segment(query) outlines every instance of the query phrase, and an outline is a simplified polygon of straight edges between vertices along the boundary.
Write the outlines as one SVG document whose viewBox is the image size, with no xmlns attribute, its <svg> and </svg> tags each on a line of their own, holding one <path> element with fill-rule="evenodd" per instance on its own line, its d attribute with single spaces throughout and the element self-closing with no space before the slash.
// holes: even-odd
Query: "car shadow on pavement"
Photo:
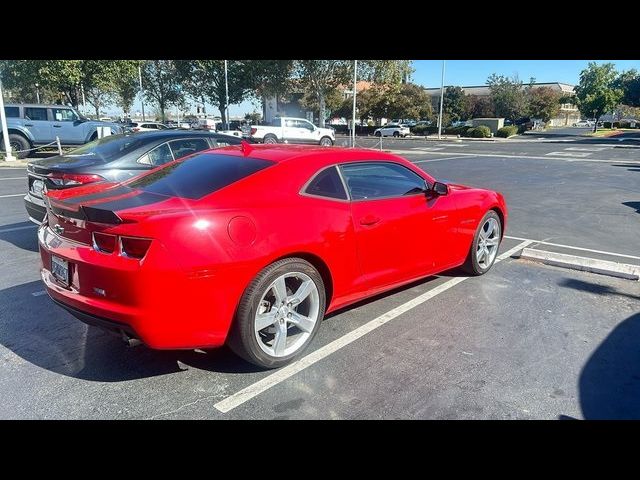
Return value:
<svg viewBox="0 0 640 480">
<path fill-rule="evenodd" d="M 34 252 L 38 252 L 37 227 L 35 224 L 29 221 L 22 222 L 0 226 L 0 240 L 7 242 L 22 249 Z M 7 231 L 18 227 L 19 230 Z M 32 228 L 24 228 L 26 227 L 34 227 Z"/>
<path fill-rule="evenodd" d="M 181 372 L 191 367 L 214 372 L 235 373 L 255 372 L 262 370 L 242 360 L 225 347 L 201 353 L 191 350 L 159 351 L 150 349 L 144 346 L 129 347 L 117 337 L 98 328 L 86 325 L 56 305 L 46 295 L 32 296 L 34 292 L 43 291 L 43 283 L 35 281 L 0 290 L 0 344 L 31 364 L 58 374 L 85 380 L 103 382 L 119 382 Z"/>
<path fill-rule="evenodd" d="M 635 313 L 617 325 L 591 355 L 581 371 L 579 379 L 579 397 L 584 419 L 640 419 L 640 349 L 638 345 L 640 337 L 640 313 Z M 610 287 L 572 279 L 563 281 L 561 286 L 608 296 L 620 296 L 640 300 L 640 296 L 627 294 Z"/>
<path fill-rule="evenodd" d="M 631 202 L 622 202 L 623 205 L 636 209 L 636 213 L 640 213 L 640 202 L 635 202 L 629 201 Z"/>
<path fill-rule="evenodd" d="M 638 163 L 634 164 L 614 164 L 611 166 L 617 167 L 621 167 L 629 169 L 627 170 L 629 171 L 640 172 L 640 164 L 636 164 Z"/>
</svg>

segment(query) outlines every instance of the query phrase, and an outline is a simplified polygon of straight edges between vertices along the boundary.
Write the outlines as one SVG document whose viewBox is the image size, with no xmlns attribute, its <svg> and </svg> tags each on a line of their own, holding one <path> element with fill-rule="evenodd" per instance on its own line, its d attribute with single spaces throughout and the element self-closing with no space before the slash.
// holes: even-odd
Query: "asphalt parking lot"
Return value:
<svg viewBox="0 0 640 480">
<path fill-rule="evenodd" d="M 421 281 L 339 312 L 326 318 L 312 347 L 301 361 L 277 371 L 259 371 L 224 349 L 209 351 L 156 352 L 142 347 L 129 348 L 111 335 L 83 324 L 50 302 L 39 279 L 36 227 L 27 221 L 21 198 L 26 186 L 25 169 L 0 169 L 0 418 L 282 419 L 286 418 L 357 419 L 547 419 L 640 418 L 640 282 L 538 264 L 517 257 L 524 246 L 640 265 L 640 143 L 632 135 L 622 141 L 586 139 L 568 132 L 553 136 L 533 135 L 506 142 L 384 140 L 384 148 L 401 154 L 440 179 L 497 189 L 505 194 L 510 211 L 507 235 L 501 247 L 501 260 L 485 277 L 467 278 L 456 270 Z M 375 139 L 358 141 L 375 148 Z"/>
</svg>

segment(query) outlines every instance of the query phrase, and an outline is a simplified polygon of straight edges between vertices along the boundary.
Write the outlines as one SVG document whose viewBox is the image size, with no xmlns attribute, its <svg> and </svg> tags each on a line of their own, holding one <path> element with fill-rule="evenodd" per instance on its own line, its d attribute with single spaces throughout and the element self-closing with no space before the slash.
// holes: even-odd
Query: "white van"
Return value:
<svg viewBox="0 0 640 480">
<path fill-rule="evenodd" d="M 218 125 L 222 123 L 221 120 L 209 119 L 198 119 L 198 129 L 208 130 L 213 131 L 215 131 L 217 126 Z"/>
</svg>

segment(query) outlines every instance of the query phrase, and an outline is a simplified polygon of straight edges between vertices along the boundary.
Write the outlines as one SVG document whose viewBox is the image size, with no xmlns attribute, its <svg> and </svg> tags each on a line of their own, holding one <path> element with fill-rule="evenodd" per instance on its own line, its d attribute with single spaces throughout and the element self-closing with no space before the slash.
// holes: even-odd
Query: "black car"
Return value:
<svg viewBox="0 0 640 480">
<path fill-rule="evenodd" d="M 70 188 L 92 182 L 105 181 L 122 182 L 160 165 L 202 150 L 240 144 L 241 139 L 233 136 L 204 131 L 162 130 L 154 132 L 145 132 L 107 136 L 84 145 L 65 154 L 45 159 L 31 161 L 27 166 L 28 180 L 28 193 L 24 198 L 25 204 L 30 220 L 39 224 L 46 214 L 46 209 L 42 196 L 44 185 L 50 190 Z"/>
</svg>

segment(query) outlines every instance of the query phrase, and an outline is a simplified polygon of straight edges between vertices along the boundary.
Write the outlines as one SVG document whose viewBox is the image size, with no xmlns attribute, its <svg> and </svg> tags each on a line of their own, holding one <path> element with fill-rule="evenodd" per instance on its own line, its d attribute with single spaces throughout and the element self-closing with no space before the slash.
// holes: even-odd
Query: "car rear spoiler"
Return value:
<svg viewBox="0 0 640 480">
<path fill-rule="evenodd" d="M 95 223 L 115 225 L 122 223 L 123 220 L 114 212 L 110 210 L 87 206 L 69 204 L 50 198 L 46 195 L 44 196 L 47 206 L 55 215 Z"/>
</svg>

